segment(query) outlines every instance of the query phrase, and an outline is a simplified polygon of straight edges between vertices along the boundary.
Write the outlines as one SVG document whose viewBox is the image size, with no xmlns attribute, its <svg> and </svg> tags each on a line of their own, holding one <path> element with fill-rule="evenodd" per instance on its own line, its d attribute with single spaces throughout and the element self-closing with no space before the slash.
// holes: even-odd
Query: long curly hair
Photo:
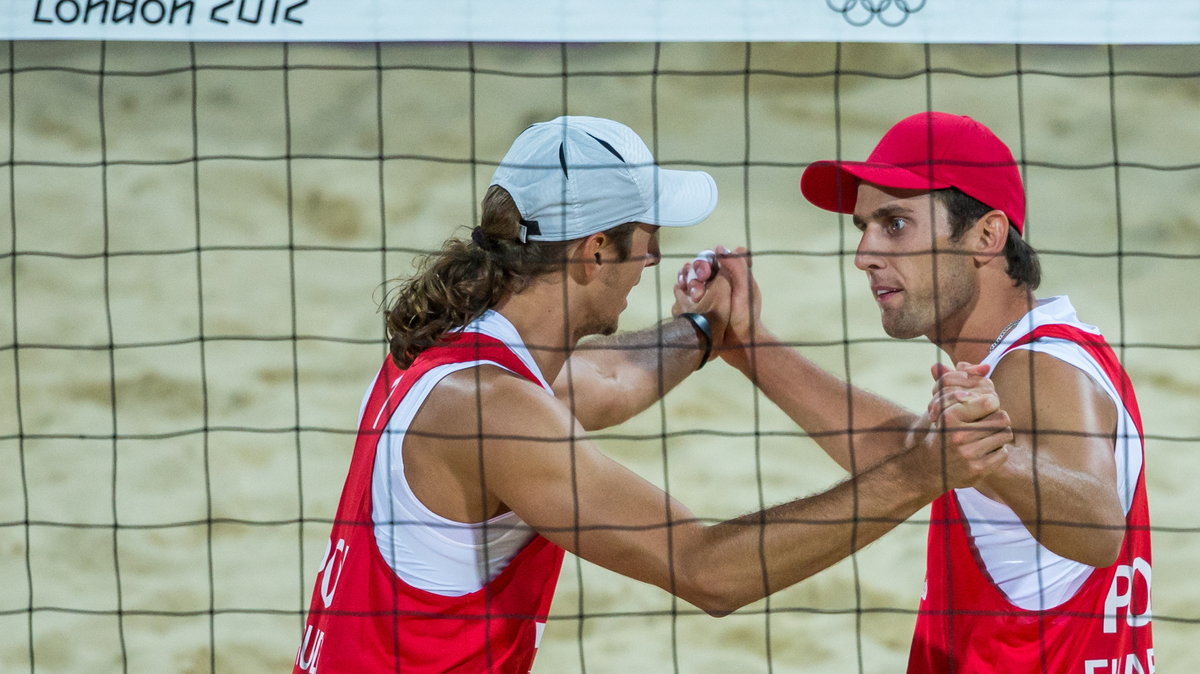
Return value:
<svg viewBox="0 0 1200 674">
<path fill-rule="evenodd" d="M 551 273 L 563 273 L 569 248 L 578 240 L 519 242 L 520 214 L 510 194 L 502 188 L 492 185 L 484 195 L 479 233 L 465 239 L 454 237 L 447 240 L 440 250 L 416 260 L 416 272 L 386 294 L 383 301 L 391 357 L 400 369 L 407 369 L 420 353 L 434 345 L 449 331 L 469 324 L 506 297 L 519 293 L 538 277 Z M 635 223 L 627 223 L 608 230 L 620 259 L 628 259 Z"/>
</svg>

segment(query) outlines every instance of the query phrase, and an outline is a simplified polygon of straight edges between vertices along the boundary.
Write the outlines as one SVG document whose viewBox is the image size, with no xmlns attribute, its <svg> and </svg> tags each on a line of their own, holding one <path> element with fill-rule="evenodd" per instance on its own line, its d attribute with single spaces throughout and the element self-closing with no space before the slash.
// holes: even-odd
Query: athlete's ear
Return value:
<svg viewBox="0 0 1200 674">
<path fill-rule="evenodd" d="M 1010 224 L 1008 218 L 1002 211 L 992 210 L 981 217 L 976 223 L 973 250 L 977 263 L 983 264 L 998 256 L 1003 256 L 1009 233 Z"/>
<path fill-rule="evenodd" d="M 570 255 L 571 274 L 579 283 L 587 283 L 597 275 L 604 262 L 601 250 L 608 245 L 609 241 L 605 233 L 597 233 L 584 238 Z"/>
</svg>

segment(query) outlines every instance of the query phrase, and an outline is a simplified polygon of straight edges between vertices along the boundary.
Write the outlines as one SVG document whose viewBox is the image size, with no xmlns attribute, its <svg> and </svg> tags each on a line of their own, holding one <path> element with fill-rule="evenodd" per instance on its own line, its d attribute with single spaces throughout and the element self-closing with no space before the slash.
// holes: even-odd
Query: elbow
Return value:
<svg viewBox="0 0 1200 674">
<path fill-rule="evenodd" d="M 723 618 L 733 613 L 744 606 L 747 602 L 741 602 L 729 596 L 723 596 L 711 593 L 708 593 L 703 596 L 697 596 L 692 599 L 686 599 L 688 601 L 711 617 L 718 618 Z"/>
<path fill-rule="evenodd" d="M 1124 527 L 1118 528 L 1107 528 L 1099 532 L 1100 535 L 1095 536 L 1086 553 L 1087 559 L 1080 559 L 1082 563 L 1098 568 L 1109 567 L 1117 562 L 1123 549 L 1124 537 Z"/>
<path fill-rule="evenodd" d="M 560 402 L 568 408 L 583 430 L 592 432 L 608 428 L 619 423 L 620 419 L 614 419 L 617 413 L 611 397 L 605 394 L 595 395 L 590 392 L 588 396 L 574 395 L 556 391 L 556 396 Z"/>
<path fill-rule="evenodd" d="M 569 407 L 583 429 L 589 433 L 613 427 L 624 421 L 629 415 L 622 417 L 622 408 L 621 403 L 629 394 L 613 386 L 605 379 L 593 384 L 585 396 L 577 395 L 574 400 L 565 397 L 561 398 Z"/>
<path fill-rule="evenodd" d="M 589 415 L 580 416 L 576 415 L 576 418 L 585 432 L 594 432 L 605 428 L 602 421 Z"/>
<path fill-rule="evenodd" d="M 1052 546 L 1044 544 L 1047 548 L 1063 557 L 1082 564 L 1097 568 L 1106 568 L 1117 562 L 1124 546 L 1124 525 L 1106 525 L 1081 529 L 1080 536 L 1070 547 L 1064 546 L 1057 551 Z"/>
<path fill-rule="evenodd" d="M 609 428 L 621 422 L 618 420 L 608 407 L 594 407 L 587 410 L 586 414 L 578 414 L 579 410 L 571 410 L 583 429 L 589 433 Z"/>
<path fill-rule="evenodd" d="M 1125 514 L 1123 510 L 1118 509 L 1105 518 L 1107 521 L 1101 527 L 1086 533 L 1089 543 L 1086 547 L 1088 559 L 1082 561 L 1086 564 L 1099 568 L 1109 567 L 1117 562 L 1124 547 L 1126 528 Z"/>
<path fill-rule="evenodd" d="M 744 606 L 748 602 L 741 602 L 732 597 L 705 591 L 703 592 L 680 592 L 678 596 L 710 616 L 716 618 L 722 618 L 731 614 Z"/>
<path fill-rule="evenodd" d="M 727 616 L 760 597 L 751 595 L 735 585 L 729 578 L 730 574 L 721 574 L 717 572 L 692 572 L 680 572 L 676 580 L 676 595 L 712 617 L 719 618 Z"/>
<path fill-rule="evenodd" d="M 1088 551 L 1086 554 L 1076 555 L 1074 560 L 1082 564 L 1099 569 L 1110 567 L 1118 561 L 1119 557 L 1119 550 L 1110 554 L 1107 548 L 1103 551 Z"/>
</svg>

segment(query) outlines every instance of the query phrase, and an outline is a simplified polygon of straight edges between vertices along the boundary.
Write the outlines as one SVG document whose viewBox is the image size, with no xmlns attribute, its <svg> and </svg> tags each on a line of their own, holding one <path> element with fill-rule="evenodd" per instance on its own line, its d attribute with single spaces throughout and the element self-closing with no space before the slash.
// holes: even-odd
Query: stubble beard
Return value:
<svg viewBox="0 0 1200 674">
<path fill-rule="evenodd" d="M 884 331 L 892 338 L 905 340 L 927 335 L 935 341 L 939 341 L 939 324 L 944 325 L 949 318 L 957 316 L 971 305 L 976 293 L 976 277 L 966 268 L 967 260 L 956 260 L 956 256 L 950 256 L 940 262 L 936 295 L 932 287 L 917 298 L 906 293 L 905 304 L 891 312 L 884 312 L 881 318 Z"/>
<path fill-rule="evenodd" d="M 614 334 L 618 331 L 620 315 L 628 305 L 628 296 L 632 288 L 618 285 L 612 281 L 603 281 L 607 287 L 624 291 L 621 308 L 613 315 L 609 316 L 598 312 L 598 313 L 588 317 L 587 322 L 583 324 L 586 332 L 579 337 L 594 335 L 608 336 Z"/>
<path fill-rule="evenodd" d="M 885 333 L 892 338 L 905 340 L 910 339 L 926 334 L 932 322 L 932 318 L 923 315 L 928 312 L 920 312 L 903 307 L 892 313 L 885 312 L 882 316 L 882 323 Z"/>
<path fill-rule="evenodd" d="M 574 331 L 574 342 L 576 343 L 585 337 L 595 335 L 607 336 L 617 333 L 619 321 L 619 316 L 615 317 L 591 316 Z"/>
<path fill-rule="evenodd" d="M 619 318 L 615 318 L 605 321 L 597 321 L 589 334 L 608 336 L 614 334 L 618 331 Z"/>
</svg>

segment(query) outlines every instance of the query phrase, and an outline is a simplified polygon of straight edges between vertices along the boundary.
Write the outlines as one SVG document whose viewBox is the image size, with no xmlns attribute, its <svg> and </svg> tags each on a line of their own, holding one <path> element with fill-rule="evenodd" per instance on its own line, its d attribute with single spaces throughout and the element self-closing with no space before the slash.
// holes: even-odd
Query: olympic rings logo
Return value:
<svg viewBox="0 0 1200 674">
<path fill-rule="evenodd" d="M 895 27 L 902 25 L 907 20 L 909 16 L 923 9 L 927 0 L 920 0 L 913 2 L 906 0 L 826 0 L 828 7 L 835 12 L 841 13 L 848 23 L 857 27 L 865 26 L 877 18 L 884 26 Z M 888 11 L 895 7 L 894 11 Z"/>
</svg>

